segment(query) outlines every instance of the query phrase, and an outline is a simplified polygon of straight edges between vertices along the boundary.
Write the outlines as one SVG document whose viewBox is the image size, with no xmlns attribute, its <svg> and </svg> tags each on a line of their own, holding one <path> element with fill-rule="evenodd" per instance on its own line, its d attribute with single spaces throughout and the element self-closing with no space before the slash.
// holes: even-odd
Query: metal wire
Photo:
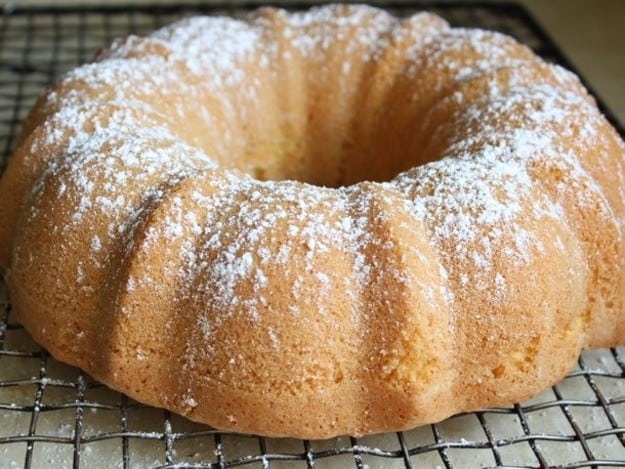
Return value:
<svg viewBox="0 0 625 469">
<path fill-rule="evenodd" d="M 286 467 L 316 468 L 321 467 L 462 467 L 473 466 L 524 467 L 625 467 L 625 349 L 584 352 L 569 376 L 533 401 L 460 415 L 441 423 L 409 431 L 362 438 L 337 438 L 326 441 L 277 440 L 223 432 L 189 422 L 169 412 L 146 407 L 97 383 L 78 370 L 60 364 L 39 347 L 10 316 L 10 304 L 0 284 L 0 467 L 89 467 L 108 465 L 129 468 L 136 465 L 166 468 Z M 214 13 L 240 16 L 255 5 L 251 3 L 214 4 L 210 6 L 102 7 L 6 9 L 0 18 L 0 168 L 4 164 L 18 136 L 19 126 L 40 91 L 63 72 L 84 62 L 103 44 L 122 34 L 147 32 L 184 15 Z M 409 4 L 382 4 L 397 15 L 407 15 L 425 8 L 442 15 L 456 25 L 485 27 L 514 35 L 545 58 L 573 68 L 549 38 L 524 9 L 512 4 L 418 2 Z M 623 136 L 623 128 L 600 100 L 600 107 Z"/>
</svg>

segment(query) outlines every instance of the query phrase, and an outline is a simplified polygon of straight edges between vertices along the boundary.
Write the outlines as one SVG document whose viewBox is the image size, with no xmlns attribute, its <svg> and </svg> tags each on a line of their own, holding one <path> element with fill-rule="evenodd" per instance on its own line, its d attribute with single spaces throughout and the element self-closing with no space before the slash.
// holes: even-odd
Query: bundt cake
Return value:
<svg viewBox="0 0 625 469">
<path fill-rule="evenodd" d="M 145 37 L 130 36 L 101 51 L 94 62 L 71 71 L 40 98 L 24 124 L 22 137 L 0 183 L 0 252 L 15 316 L 51 354 L 142 402 L 163 407 L 218 428 L 265 435 L 316 438 L 404 429 L 446 418 L 450 414 L 527 399 L 565 376 L 583 347 L 611 346 L 625 342 L 624 299 L 625 146 L 573 73 L 544 62 L 513 39 L 495 32 L 453 28 L 435 14 L 422 13 L 401 20 L 372 7 L 335 5 L 290 14 L 277 9 L 260 9 L 244 21 L 212 17 L 190 17 Z"/>
</svg>

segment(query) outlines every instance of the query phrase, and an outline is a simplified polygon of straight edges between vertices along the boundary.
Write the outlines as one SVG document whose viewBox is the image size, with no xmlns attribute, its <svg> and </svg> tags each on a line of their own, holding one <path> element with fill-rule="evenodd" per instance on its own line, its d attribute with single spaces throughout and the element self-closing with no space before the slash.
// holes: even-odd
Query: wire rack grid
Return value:
<svg viewBox="0 0 625 469">
<path fill-rule="evenodd" d="M 0 467 L 102 467 L 221 468 L 238 466 L 272 468 L 289 467 L 315 468 L 370 467 L 592 467 L 625 466 L 625 348 L 584 352 L 567 378 L 529 402 L 456 416 L 438 424 L 407 431 L 360 438 L 345 437 L 322 441 L 274 439 L 220 432 L 159 409 L 144 406 L 99 384 L 80 371 L 56 361 L 30 338 L 21 326 L 11 320 L 10 305 L 4 285 L 0 283 Z M 0 139 L 1 167 L 12 150 L 21 123 L 40 91 L 63 72 L 89 60 L 95 50 L 112 39 L 132 32 L 141 34 L 186 15 L 202 13 L 242 16 L 255 4 L 199 6 L 117 7 L 5 9 L 0 18 Z M 516 37 L 547 59 L 572 68 L 560 51 L 525 10 L 514 4 L 423 2 L 382 5 L 401 17 L 426 8 L 443 16 L 455 25 L 482 27 L 502 31 Z M 625 132 L 605 105 L 598 103 L 623 136 Z"/>
</svg>

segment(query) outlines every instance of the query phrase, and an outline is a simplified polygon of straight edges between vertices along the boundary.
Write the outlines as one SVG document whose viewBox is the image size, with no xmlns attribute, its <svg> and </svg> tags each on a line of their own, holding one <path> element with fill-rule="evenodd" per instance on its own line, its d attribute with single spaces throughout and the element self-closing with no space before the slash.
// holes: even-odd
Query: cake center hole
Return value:
<svg viewBox="0 0 625 469">
<path fill-rule="evenodd" d="M 403 135 L 384 127 L 370 132 L 362 131 L 357 133 L 333 134 L 329 131 L 297 138 L 267 142 L 263 141 L 255 142 L 247 147 L 237 167 L 257 180 L 295 180 L 315 185 L 334 188 L 353 184 L 363 181 L 389 181 L 401 172 L 425 163 L 431 159 L 423 158 L 419 149 L 423 147 L 423 142 L 413 135 Z M 224 163 L 232 166 L 232 161 Z"/>
</svg>

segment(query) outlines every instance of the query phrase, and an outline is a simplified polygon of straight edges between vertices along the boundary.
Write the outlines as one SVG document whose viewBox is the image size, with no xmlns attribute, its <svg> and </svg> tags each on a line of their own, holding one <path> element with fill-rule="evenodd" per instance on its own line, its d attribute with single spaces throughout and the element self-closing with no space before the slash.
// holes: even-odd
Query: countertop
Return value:
<svg viewBox="0 0 625 469">
<path fill-rule="evenodd" d="M 614 112 L 621 123 L 625 123 L 625 0 L 520 0 L 544 27 L 598 94 Z M 19 4 L 20 6 L 39 5 L 115 4 L 156 4 L 171 3 L 172 0 L 115 0 L 107 2 L 103 0 L 19 0 L 21 1 L 0 0 L 0 5 Z"/>
</svg>

